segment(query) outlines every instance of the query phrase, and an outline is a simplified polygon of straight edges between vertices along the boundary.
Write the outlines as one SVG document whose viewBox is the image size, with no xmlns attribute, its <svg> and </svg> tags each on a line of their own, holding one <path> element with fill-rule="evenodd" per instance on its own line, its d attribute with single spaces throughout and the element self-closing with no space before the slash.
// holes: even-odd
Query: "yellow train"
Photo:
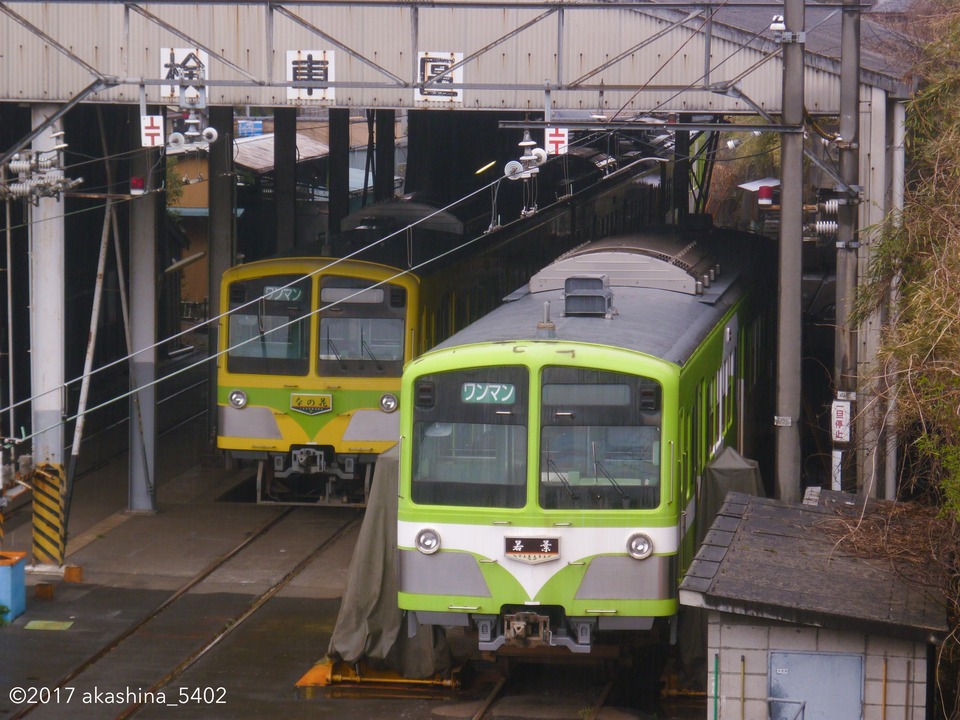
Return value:
<svg viewBox="0 0 960 720">
<path fill-rule="evenodd" d="M 415 356 L 419 339 L 419 278 L 387 266 L 361 261 L 317 257 L 269 259 L 235 267 L 223 273 L 220 305 L 228 312 L 221 321 L 218 378 L 218 447 L 237 458 L 257 461 L 258 500 L 311 503 L 361 503 L 365 500 L 376 456 L 396 443 L 399 434 L 398 393 L 403 364 Z"/>
</svg>

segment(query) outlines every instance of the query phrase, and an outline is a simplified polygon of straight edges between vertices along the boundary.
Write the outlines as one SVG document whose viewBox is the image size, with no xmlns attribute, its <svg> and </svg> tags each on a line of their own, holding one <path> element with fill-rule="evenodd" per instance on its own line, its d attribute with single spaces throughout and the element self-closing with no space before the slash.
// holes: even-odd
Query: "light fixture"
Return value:
<svg viewBox="0 0 960 720">
<path fill-rule="evenodd" d="M 770 30 L 774 32 L 782 32 L 786 30 L 784 16 L 780 15 L 774 15 L 770 26 Z"/>
<path fill-rule="evenodd" d="M 741 139 L 734 138 L 726 142 L 726 147 L 732 151 L 737 149 L 742 143 Z"/>
<path fill-rule="evenodd" d="M 426 528 L 418 532 L 415 539 L 415 545 L 418 551 L 427 555 L 431 555 L 435 553 L 440 549 L 441 543 L 439 534 L 434 529 Z"/>
<path fill-rule="evenodd" d="M 773 187 L 765 185 L 759 187 L 757 192 L 758 196 L 758 205 L 773 205 Z"/>
<path fill-rule="evenodd" d="M 143 195 L 145 192 L 145 182 L 143 177 L 138 176 L 130 177 L 130 195 Z"/>
<path fill-rule="evenodd" d="M 228 396 L 228 401 L 231 406 L 237 409 L 241 409 L 245 407 L 248 401 L 246 393 L 238 388 L 230 392 Z"/>
<path fill-rule="evenodd" d="M 653 552 L 653 541 L 649 536 L 641 532 L 632 534 L 627 542 L 627 552 L 633 558 L 639 560 L 647 559 Z"/>
<path fill-rule="evenodd" d="M 397 397 L 391 393 L 387 393 L 380 397 L 379 404 L 380 408 L 383 412 L 390 413 L 394 412 L 398 407 L 399 403 Z"/>
</svg>

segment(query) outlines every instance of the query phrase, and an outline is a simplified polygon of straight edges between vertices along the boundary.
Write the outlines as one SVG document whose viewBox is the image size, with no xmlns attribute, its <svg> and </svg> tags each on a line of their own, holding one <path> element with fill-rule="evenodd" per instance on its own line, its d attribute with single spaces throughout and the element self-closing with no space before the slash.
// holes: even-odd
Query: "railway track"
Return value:
<svg viewBox="0 0 960 720">
<path fill-rule="evenodd" d="M 535 706 L 541 709 L 548 706 L 552 707 L 551 715 L 557 717 L 575 717 L 579 720 L 595 720 L 613 696 L 616 680 L 607 676 L 600 666 L 587 670 L 581 663 L 573 667 L 559 667 L 555 665 L 532 666 L 528 665 L 511 667 L 501 664 L 498 676 L 494 683 L 486 682 L 491 687 L 481 701 L 470 720 L 484 720 L 490 717 L 520 717 L 526 708 Z"/>
<path fill-rule="evenodd" d="M 306 569 L 359 522 L 362 515 L 358 510 L 345 510 L 338 514 L 334 527 L 308 553 L 284 560 L 283 567 L 274 567 L 275 573 L 284 573 L 266 589 L 253 597 L 238 596 L 231 602 L 218 602 L 216 612 L 197 611 L 197 607 L 208 608 L 212 605 L 198 590 L 212 576 L 236 563 L 243 567 L 245 553 L 263 550 L 284 524 L 309 509 L 287 508 L 273 514 L 235 546 L 217 558 L 182 585 L 154 609 L 112 639 L 49 687 L 49 695 L 55 698 L 68 691 L 71 695 L 86 692 L 103 682 L 103 676 L 111 678 L 112 687 L 122 686 L 134 689 L 129 702 L 113 705 L 112 712 L 117 720 L 134 717 L 149 703 L 154 704 L 165 688 L 227 637 L 238 629 L 273 597 Z M 76 717 L 69 704 L 40 700 L 23 705 L 11 718 L 15 720 L 36 714 L 43 717 Z M 146 682 L 140 682 L 145 672 L 131 665 L 130 657 L 136 657 L 145 648 L 149 649 L 153 666 L 159 659 L 166 671 L 157 672 Z M 171 700 L 176 701 L 178 696 L 171 693 Z"/>
</svg>

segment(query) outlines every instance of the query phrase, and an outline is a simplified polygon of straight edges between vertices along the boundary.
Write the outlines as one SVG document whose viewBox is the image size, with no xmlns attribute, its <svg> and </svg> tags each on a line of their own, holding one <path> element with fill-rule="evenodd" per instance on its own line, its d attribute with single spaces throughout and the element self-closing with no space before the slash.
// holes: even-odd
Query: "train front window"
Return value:
<svg viewBox="0 0 960 720">
<path fill-rule="evenodd" d="M 274 375 L 306 375 L 309 370 L 311 280 L 297 275 L 274 275 L 231 283 L 228 290 L 229 296 L 226 364 L 229 372 Z"/>
<path fill-rule="evenodd" d="M 325 375 L 386 376 L 399 377 L 403 365 L 406 303 L 406 293 L 403 288 L 388 284 L 372 287 L 370 281 L 351 278 L 328 276 L 322 280 L 321 297 L 319 352 L 319 372 Z"/>
<path fill-rule="evenodd" d="M 414 410 L 412 482 L 411 497 L 416 504 L 519 508 L 525 504 L 527 445 L 527 372 L 520 366 L 470 369 L 424 376 L 416 380 L 413 399 Z"/>
<path fill-rule="evenodd" d="M 542 379 L 542 396 L 539 503 L 544 509 L 650 509 L 658 507 L 660 499 L 661 388 L 655 381 L 627 374 L 605 371 L 558 367 L 544 368 Z"/>
</svg>

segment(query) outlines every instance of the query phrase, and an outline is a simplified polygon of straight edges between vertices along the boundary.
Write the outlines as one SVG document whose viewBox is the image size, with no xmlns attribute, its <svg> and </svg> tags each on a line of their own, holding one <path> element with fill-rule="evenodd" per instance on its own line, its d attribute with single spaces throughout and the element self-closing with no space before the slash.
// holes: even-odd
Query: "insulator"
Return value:
<svg viewBox="0 0 960 720">
<path fill-rule="evenodd" d="M 823 214 L 834 216 L 838 214 L 839 204 L 839 200 L 834 198 L 824 201 L 823 206 Z"/>
<path fill-rule="evenodd" d="M 823 236 L 835 235 L 838 231 L 838 223 L 835 221 L 824 221 L 822 220 L 815 223 L 815 229 L 818 235 Z"/>
<path fill-rule="evenodd" d="M 18 159 L 10 161 L 9 166 L 12 173 L 21 174 L 30 173 L 32 170 L 32 162 L 28 159 Z"/>
<path fill-rule="evenodd" d="M 33 192 L 33 190 L 36 185 L 36 180 L 29 180 L 22 182 L 9 183 L 9 190 L 12 195 L 16 197 L 29 197 Z"/>
</svg>

